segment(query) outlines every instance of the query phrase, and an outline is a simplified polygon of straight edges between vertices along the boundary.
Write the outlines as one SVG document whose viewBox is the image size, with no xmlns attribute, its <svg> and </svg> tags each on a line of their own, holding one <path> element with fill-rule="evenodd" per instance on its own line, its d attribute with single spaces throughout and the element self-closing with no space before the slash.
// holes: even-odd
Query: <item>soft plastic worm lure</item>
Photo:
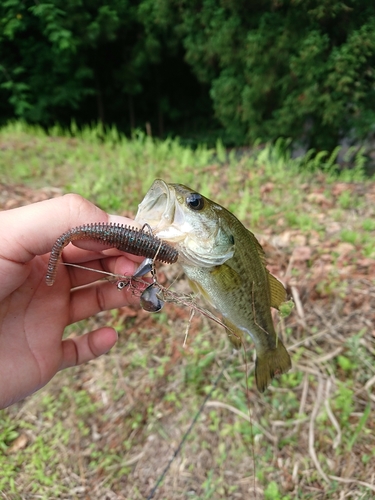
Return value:
<svg viewBox="0 0 375 500">
<path fill-rule="evenodd" d="M 48 265 L 46 277 L 46 282 L 48 286 L 53 285 L 56 277 L 58 264 L 63 250 L 69 243 L 75 240 L 89 240 L 107 244 L 112 247 L 131 254 L 150 258 L 162 262 L 171 264 L 177 261 L 178 255 L 178 251 L 149 232 L 121 224 L 107 223 L 92 223 L 79 226 L 68 231 L 59 237 L 52 248 Z"/>
</svg>

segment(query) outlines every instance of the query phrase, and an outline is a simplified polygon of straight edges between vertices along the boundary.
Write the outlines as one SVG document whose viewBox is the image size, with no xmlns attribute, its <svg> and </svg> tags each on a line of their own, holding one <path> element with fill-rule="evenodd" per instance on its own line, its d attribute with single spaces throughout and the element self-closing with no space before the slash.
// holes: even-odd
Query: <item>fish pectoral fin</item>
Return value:
<svg viewBox="0 0 375 500">
<path fill-rule="evenodd" d="M 268 272 L 268 278 L 270 294 L 271 302 L 271 307 L 279 309 L 280 305 L 285 302 L 287 297 L 285 289 L 283 285 L 278 279 Z"/>
<path fill-rule="evenodd" d="M 233 268 L 226 264 L 221 264 L 221 265 L 213 267 L 211 271 L 210 270 L 211 275 L 215 278 L 217 285 L 223 290 L 229 292 L 233 289 L 236 289 L 242 286 L 242 281 L 240 276 Z"/>
<path fill-rule="evenodd" d="M 259 391 L 262 392 L 268 387 L 274 377 L 287 372 L 291 367 L 291 359 L 285 347 L 279 338 L 275 348 L 269 348 L 260 356 L 257 355 L 255 366 L 255 374 L 256 384 Z"/>
<path fill-rule="evenodd" d="M 194 293 L 198 295 L 202 295 L 205 298 L 207 298 L 207 295 L 204 289 L 199 283 L 188 278 L 188 282 L 190 287 Z"/>
</svg>

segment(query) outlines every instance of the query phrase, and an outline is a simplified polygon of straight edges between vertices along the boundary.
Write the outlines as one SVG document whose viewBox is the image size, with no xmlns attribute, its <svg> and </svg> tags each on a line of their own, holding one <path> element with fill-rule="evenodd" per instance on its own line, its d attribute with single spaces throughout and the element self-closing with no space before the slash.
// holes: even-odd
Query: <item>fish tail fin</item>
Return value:
<svg viewBox="0 0 375 500">
<path fill-rule="evenodd" d="M 255 367 L 255 376 L 257 388 L 260 392 L 264 392 L 275 376 L 285 373 L 291 368 L 291 359 L 285 347 L 280 339 L 278 339 L 277 346 L 274 348 L 266 350 L 261 356 L 257 356 Z"/>
</svg>

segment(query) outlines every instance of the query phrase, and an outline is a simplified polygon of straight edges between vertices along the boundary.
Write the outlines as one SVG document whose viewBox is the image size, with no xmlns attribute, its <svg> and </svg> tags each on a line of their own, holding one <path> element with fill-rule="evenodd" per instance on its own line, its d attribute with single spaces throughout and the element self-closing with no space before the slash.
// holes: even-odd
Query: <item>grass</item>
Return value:
<svg viewBox="0 0 375 500">
<path fill-rule="evenodd" d="M 80 193 L 109 211 L 132 215 L 155 177 L 192 186 L 233 211 L 258 236 L 267 253 L 270 270 L 285 282 L 296 305 L 288 317 L 278 319 L 278 325 L 293 358 L 293 370 L 276 380 L 263 396 L 255 391 L 251 352 L 246 366 L 241 353 L 231 355 L 226 336 L 219 326 L 197 315 L 192 319 L 186 349 L 182 345 L 190 311 L 170 303 L 157 315 L 118 309 L 74 326 L 78 334 L 105 323 L 114 325 L 121 334 L 117 346 L 107 355 L 87 365 L 59 373 L 48 386 L 26 400 L 0 413 L 0 499 L 146 499 L 211 388 L 214 392 L 154 497 L 160 499 L 231 499 L 254 498 L 254 482 L 258 499 L 278 500 L 309 499 L 373 498 L 375 489 L 374 363 L 375 257 L 375 182 L 363 178 L 360 158 L 355 169 L 338 175 L 334 157 L 310 154 L 302 159 L 289 158 L 282 142 L 240 157 L 226 152 L 219 141 L 215 149 L 182 147 L 177 141 L 157 141 L 138 133 L 128 140 L 113 130 L 87 129 L 69 134 L 55 127 L 47 136 L 43 131 L 16 122 L 0 131 L 0 172 L 3 206 L 8 208 L 68 191 Z M 159 277 L 170 284 L 180 271 L 166 266 L 159 269 Z M 249 402 L 252 415 L 252 429 L 248 419 Z M 224 365 L 224 376 L 214 385 Z M 246 395 L 246 369 L 250 394 Z"/>
</svg>

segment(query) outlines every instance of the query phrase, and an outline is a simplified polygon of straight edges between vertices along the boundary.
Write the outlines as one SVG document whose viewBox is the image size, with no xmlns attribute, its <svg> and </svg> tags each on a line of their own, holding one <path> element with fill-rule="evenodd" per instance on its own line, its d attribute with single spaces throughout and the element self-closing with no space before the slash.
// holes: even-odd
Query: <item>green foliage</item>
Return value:
<svg viewBox="0 0 375 500">
<path fill-rule="evenodd" d="M 352 133 L 362 138 L 372 130 L 374 111 L 375 8 L 372 1 L 338 3 L 328 0 L 259 2 L 255 5 L 241 0 L 228 2 L 182 2 L 179 29 L 183 35 L 186 58 L 200 79 L 211 83 L 211 95 L 217 117 L 234 136 L 251 140 L 273 140 L 281 135 L 297 139 L 305 139 L 308 145 L 332 150 L 341 135 Z M 173 5 L 181 3 L 170 0 Z"/>
<path fill-rule="evenodd" d="M 183 128 L 188 120 L 196 120 L 208 106 L 208 116 L 210 105 L 207 92 L 202 94 L 202 86 L 197 83 L 181 56 L 177 57 L 178 40 L 170 34 L 170 28 L 163 13 L 153 1 L 147 0 L 133 2 L 126 0 L 95 1 L 57 0 L 53 2 L 46 0 L 6 0 L 0 4 L 0 115 L 3 119 L 17 117 L 49 127 L 57 122 L 67 126 L 74 117 L 80 125 L 94 122 L 115 123 L 125 131 L 150 123 L 152 131 L 162 135 L 177 119 Z M 189 96 L 183 101 L 182 86 L 190 87 Z"/>
<path fill-rule="evenodd" d="M 18 433 L 14 424 L 7 415 L 0 414 L 0 452 L 3 452 L 7 450 L 9 443 L 18 437 Z"/>
<path fill-rule="evenodd" d="M 264 494 L 264 498 L 267 500 L 287 500 L 291 497 L 281 495 L 277 484 L 275 481 L 271 481 L 265 490 Z"/>
<path fill-rule="evenodd" d="M 46 126 L 58 122 L 68 126 L 73 116 L 80 125 L 94 122 L 113 123 L 127 132 L 148 122 L 148 130 L 161 136 L 168 132 L 181 135 L 196 143 L 198 131 L 201 140 L 214 144 L 218 136 L 227 144 L 275 140 L 281 136 L 302 142 L 310 148 L 333 151 L 342 136 L 361 141 L 372 134 L 375 120 L 375 4 L 369 0 L 340 2 L 330 0 L 262 1 L 253 3 L 242 0 L 137 0 L 83 1 L 71 0 L 41 1 L 23 0 L 4 0 L 0 6 L 0 108 L 2 119 L 16 116 Z"/>
</svg>

